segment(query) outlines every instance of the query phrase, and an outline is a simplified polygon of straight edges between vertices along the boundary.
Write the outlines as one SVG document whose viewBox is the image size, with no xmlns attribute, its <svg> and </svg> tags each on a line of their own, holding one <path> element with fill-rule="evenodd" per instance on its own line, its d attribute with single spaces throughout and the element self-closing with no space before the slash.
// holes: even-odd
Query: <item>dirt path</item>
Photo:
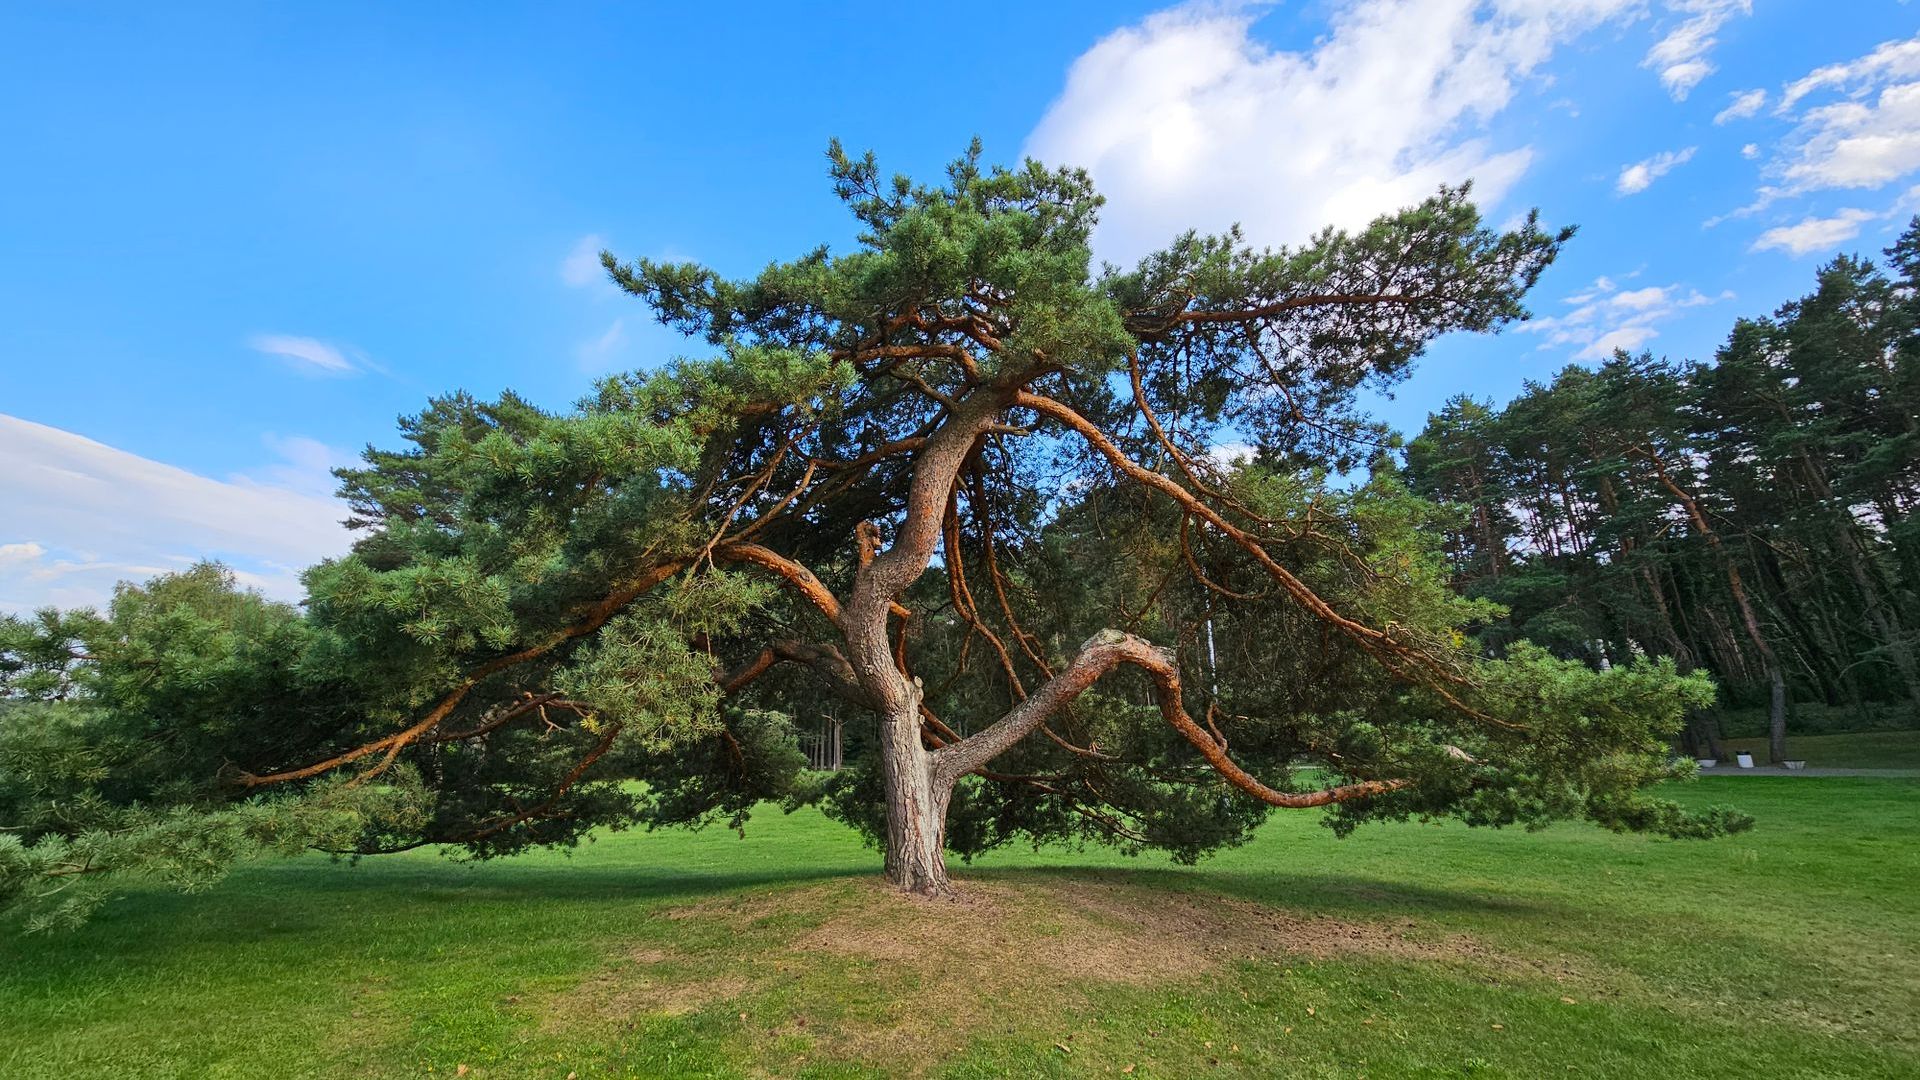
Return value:
<svg viewBox="0 0 1920 1080">
<path fill-rule="evenodd" d="M 1920 778 L 1920 769 L 1884 769 L 1821 767 L 1811 767 L 1795 770 L 1771 766 L 1760 766 L 1745 768 L 1725 764 L 1700 770 L 1701 777 L 1713 777 L 1733 775 L 1744 776 L 1824 777 Z"/>
</svg>

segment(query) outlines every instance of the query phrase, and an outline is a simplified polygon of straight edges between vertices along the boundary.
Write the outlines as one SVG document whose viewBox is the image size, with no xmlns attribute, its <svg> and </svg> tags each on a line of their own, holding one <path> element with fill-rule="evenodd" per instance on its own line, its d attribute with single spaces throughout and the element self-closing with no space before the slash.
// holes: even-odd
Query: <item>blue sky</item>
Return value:
<svg viewBox="0 0 1920 1080">
<path fill-rule="evenodd" d="M 1705 358 L 1738 314 L 1761 314 L 1806 290 L 1817 265 L 1838 250 L 1877 252 L 1920 205 L 1920 8 L 1894 0 L 1299 0 L 1275 5 L 986 4 L 907 11 L 896 5 L 327 5 L 8 5 L 0 18 L 0 610 L 99 602 L 113 583 L 217 555 L 272 594 L 296 597 L 298 567 L 345 547 L 325 473 L 438 391 L 512 389 L 562 408 L 605 372 L 653 365 L 685 348 L 592 273 L 589 251 L 694 258 L 740 274 L 851 232 L 823 180 L 823 147 L 835 135 L 902 171 L 932 173 L 977 133 L 991 156 L 1087 165 L 1110 197 L 1099 254 L 1126 262 L 1182 229 L 1242 222 L 1257 242 L 1295 242 L 1321 223 L 1356 224 L 1445 182 L 1475 177 L 1496 223 L 1532 206 L 1583 231 L 1533 296 L 1538 321 L 1503 337 L 1446 340 L 1381 413 L 1407 429 L 1457 391 L 1504 400 L 1523 384 L 1618 345 Z"/>
</svg>

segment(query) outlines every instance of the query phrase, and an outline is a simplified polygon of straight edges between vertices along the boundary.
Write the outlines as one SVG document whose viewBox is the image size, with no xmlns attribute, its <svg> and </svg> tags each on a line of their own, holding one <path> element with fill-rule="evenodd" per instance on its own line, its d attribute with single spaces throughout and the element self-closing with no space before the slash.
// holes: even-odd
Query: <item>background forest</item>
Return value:
<svg viewBox="0 0 1920 1080">
<path fill-rule="evenodd" d="M 1700 756 L 1722 756 L 1721 737 L 1772 732 L 1776 760 L 1783 734 L 1914 727 L 1920 707 L 1920 528 L 1913 516 L 1920 489 L 1920 221 L 1886 252 L 1884 264 L 1844 255 L 1821 268 L 1814 291 L 1765 318 L 1741 319 L 1710 363 L 1619 354 L 1596 369 L 1569 366 L 1547 384 L 1534 383 L 1503 409 L 1462 396 L 1447 402 L 1407 448 L 1405 476 L 1415 492 L 1465 508 L 1445 543 L 1457 585 L 1509 609 L 1482 636 L 1496 650 L 1522 638 L 1595 665 L 1616 664 L 1638 653 L 1670 657 L 1684 670 L 1707 670 L 1721 687 L 1721 709 L 1696 716 L 1688 738 Z"/>
</svg>

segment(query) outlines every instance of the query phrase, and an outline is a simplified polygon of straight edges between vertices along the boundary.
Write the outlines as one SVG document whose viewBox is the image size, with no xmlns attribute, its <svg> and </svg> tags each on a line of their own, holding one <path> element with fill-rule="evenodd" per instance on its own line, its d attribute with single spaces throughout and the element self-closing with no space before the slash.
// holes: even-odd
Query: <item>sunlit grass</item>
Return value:
<svg viewBox="0 0 1920 1080">
<path fill-rule="evenodd" d="M 757 815 L 744 841 L 725 831 L 612 835 L 582 849 L 469 867 L 421 853 L 340 866 L 320 858 L 250 867 L 207 895 L 132 894 L 77 935 L 0 939 L 0 1077 L 451 1075 L 464 1063 L 472 1076 L 883 1076 L 918 1070 L 956 1076 L 1134 1075 L 1589 1077 L 1915 1076 L 1920 1063 L 1920 781 L 1710 777 L 1684 791 L 1688 802 L 1738 804 L 1760 818 L 1754 832 L 1705 844 L 1661 841 L 1566 825 L 1534 834 L 1415 824 L 1373 828 L 1340 842 L 1311 815 L 1278 816 L 1252 844 L 1189 870 L 1100 851 L 1002 852 L 961 873 L 999 901 L 904 918 L 868 886 L 878 857 L 815 813 Z M 1191 947 L 1214 951 L 1159 978 L 1065 973 L 1047 952 L 1106 940 L 1135 915 L 1176 927 L 1188 907 L 1206 914 Z M 1346 950 L 1258 952 L 1239 931 L 1222 938 L 1221 912 L 1272 910 L 1295 923 L 1359 926 L 1428 950 Z M 812 948 L 855 925 L 910 941 L 975 933 L 990 920 L 1018 923 L 1003 948 L 941 953 L 920 967 L 885 962 L 886 948 Z M 941 1025 L 939 1039 L 907 1045 L 885 1037 L 906 1008 L 929 1012 Z M 1088 890 L 1135 912 L 1074 914 L 1073 899 Z"/>
</svg>

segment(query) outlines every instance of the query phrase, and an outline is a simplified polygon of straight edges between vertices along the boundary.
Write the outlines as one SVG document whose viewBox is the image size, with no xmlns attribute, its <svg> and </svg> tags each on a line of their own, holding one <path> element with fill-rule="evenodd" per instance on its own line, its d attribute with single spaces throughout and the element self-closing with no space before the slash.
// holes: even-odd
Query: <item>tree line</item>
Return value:
<svg viewBox="0 0 1920 1080">
<path fill-rule="evenodd" d="M 1404 476 L 1415 492 L 1459 507 L 1444 544 L 1456 587 L 1508 609 L 1480 635 L 1495 650 L 1522 639 L 1600 667 L 1646 655 L 1671 658 L 1681 670 L 1710 672 L 1726 705 L 1766 708 L 1772 759 L 1784 759 L 1788 717 L 1795 706 L 1817 704 L 1860 714 L 1891 711 L 1911 721 L 1920 703 L 1920 390 L 1920 218 L 1877 262 L 1844 254 L 1820 268 L 1814 290 L 1764 318 L 1740 319 L 1711 362 L 1683 362 L 1621 352 L 1595 368 L 1569 366 L 1548 383 L 1532 383 L 1503 409 L 1462 396 L 1449 400 L 1407 447 Z M 1700 755 L 1721 756 L 1714 715 L 1702 712 L 1689 726 L 1686 741 Z"/>
</svg>

